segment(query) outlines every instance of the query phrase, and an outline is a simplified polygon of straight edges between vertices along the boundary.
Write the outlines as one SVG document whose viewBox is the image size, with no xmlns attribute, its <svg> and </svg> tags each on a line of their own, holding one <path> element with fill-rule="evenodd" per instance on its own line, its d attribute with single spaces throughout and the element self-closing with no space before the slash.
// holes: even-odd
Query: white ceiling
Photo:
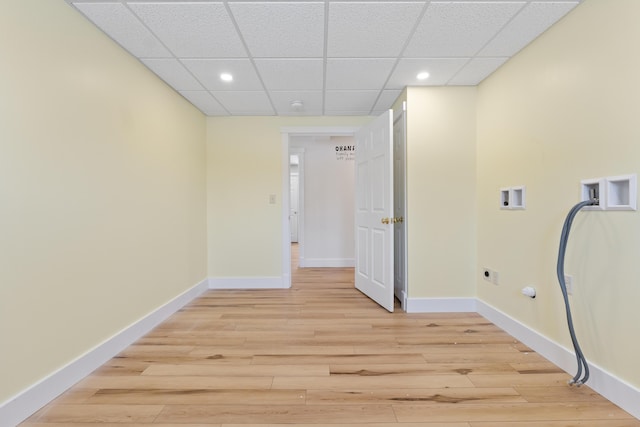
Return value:
<svg viewBox="0 0 640 427">
<path fill-rule="evenodd" d="M 583 0 L 493 0 L 437 1 L 415 0 L 335 0 L 313 1 L 302 0 L 150 1 L 66 0 L 119 44 L 142 62 L 204 113 L 211 116 L 250 115 L 376 115 L 389 108 L 405 86 L 477 85 L 512 56 L 579 4 Z M 303 101 L 303 111 L 293 111 L 291 101 Z M 219 76 L 224 72 L 233 74 L 233 82 L 223 82 Z M 429 71 L 430 77 L 422 82 L 415 77 L 421 71 Z"/>
</svg>

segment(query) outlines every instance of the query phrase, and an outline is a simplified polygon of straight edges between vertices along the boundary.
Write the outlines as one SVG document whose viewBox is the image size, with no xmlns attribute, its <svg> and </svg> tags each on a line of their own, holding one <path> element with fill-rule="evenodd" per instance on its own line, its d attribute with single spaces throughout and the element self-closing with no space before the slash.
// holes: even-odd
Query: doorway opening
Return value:
<svg viewBox="0 0 640 427">
<path fill-rule="evenodd" d="M 302 127 L 300 128 L 282 128 L 282 195 L 289 195 L 282 198 L 282 260 L 283 281 L 286 286 L 291 287 L 292 277 L 298 267 L 307 268 L 334 267 L 349 268 L 354 265 L 355 255 L 350 259 L 346 256 L 336 256 L 331 259 L 321 259 L 310 250 L 309 243 L 313 236 L 309 235 L 308 218 L 315 210 L 310 208 L 305 193 L 305 171 L 310 168 L 304 158 L 311 158 L 307 149 L 295 145 L 296 140 L 312 138 L 329 144 L 333 151 L 331 155 L 334 162 L 345 161 L 355 154 L 355 150 L 351 151 L 350 146 L 355 145 L 355 135 L 360 127 Z M 404 177 L 404 152 L 406 145 L 404 139 L 404 126 L 400 133 L 394 132 L 396 138 L 403 141 L 398 146 L 403 152 L 402 158 L 394 158 L 394 165 Z M 406 282 L 397 287 L 396 296 L 404 310 L 406 298 Z M 401 264 L 405 263 L 406 240 L 402 234 L 401 244 L 402 250 L 395 252 L 400 254 Z M 353 186 L 355 191 L 355 176 L 353 172 L 348 178 L 348 184 Z M 394 190 L 404 192 L 404 178 L 400 188 L 396 184 Z M 397 275 L 400 280 L 407 281 L 403 270 L 402 274 Z M 355 193 L 349 202 L 355 209 Z M 349 230 L 353 236 L 355 232 L 355 225 L 350 225 Z M 327 228 L 331 226 L 331 221 L 325 216 Z M 351 237 L 349 242 L 355 246 L 355 237 Z M 404 115 L 401 119 L 396 121 L 404 125 Z M 296 186 L 297 181 L 297 200 L 295 200 Z M 345 143 L 338 143 L 341 137 Z M 392 215 L 399 215 L 396 209 Z M 403 203 L 401 213 L 405 212 Z M 298 252 L 298 259 L 293 258 Z M 402 227 L 406 230 L 406 222 Z M 398 241 L 399 236 L 392 240 Z M 297 230 L 291 230 L 297 226 Z"/>
<path fill-rule="evenodd" d="M 313 136 L 294 136 L 290 137 L 289 192 L 290 198 L 289 219 L 292 242 L 298 242 L 299 256 L 299 267 L 304 268 L 332 268 L 355 267 L 355 243 L 354 232 L 355 198 L 354 177 L 355 139 L 351 136 L 339 136 L 315 135 Z"/>
<path fill-rule="evenodd" d="M 282 195 L 291 195 L 291 155 L 298 154 L 298 187 L 297 234 L 299 258 L 303 261 L 300 266 L 306 267 L 305 262 L 307 261 L 306 246 L 307 237 L 305 231 L 306 204 L 304 171 L 306 170 L 305 156 L 303 147 L 295 148 L 290 145 L 295 139 L 313 138 L 329 140 L 333 136 L 353 136 L 358 128 L 354 127 L 296 127 L 281 129 L 282 165 Z M 292 243 L 291 222 L 291 197 L 282 197 L 282 262 L 283 282 L 285 286 L 290 287 L 292 274 L 292 252 L 291 247 Z"/>
</svg>

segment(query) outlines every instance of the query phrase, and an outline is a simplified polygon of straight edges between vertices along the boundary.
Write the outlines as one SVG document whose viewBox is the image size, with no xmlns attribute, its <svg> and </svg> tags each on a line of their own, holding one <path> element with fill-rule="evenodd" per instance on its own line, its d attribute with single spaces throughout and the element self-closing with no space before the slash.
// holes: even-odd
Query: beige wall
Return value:
<svg viewBox="0 0 640 427">
<path fill-rule="evenodd" d="M 395 115 L 395 112 L 401 111 L 403 103 L 407 101 L 407 88 L 405 88 L 400 94 L 394 103 L 392 107 Z"/>
<path fill-rule="evenodd" d="M 408 228 L 409 297 L 475 297 L 475 176 L 476 88 L 460 88 L 410 88 L 401 95 L 402 99 L 408 98 Z M 372 117 L 231 117 L 208 119 L 207 147 L 208 171 L 208 208 L 209 276 L 218 278 L 235 277 L 282 277 L 281 224 L 281 154 L 282 140 L 281 127 L 358 126 L 370 121 Z M 269 194 L 277 194 L 277 205 L 269 205 Z"/>
<path fill-rule="evenodd" d="M 0 337 L 4 351 L 0 352 L 0 402 L 17 394 L 206 277 L 281 277 L 282 127 L 361 126 L 371 117 L 240 117 L 207 119 L 64 3 L 14 0 L 2 4 L 0 12 L 0 49 L 5 67 L 0 67 Z M 409 297 L 478 297 L 540 333 L 569 347 L 560 295 L 554 273 L 560 228 L 567 210 L 578 200 L 579 179 L 639 172 L 640 166 L 640 128 L 636 125 L 640 92 L 640 58 L 636 53 L 640 32 L 634 18 L 640 14 L 638 0 L 588 0 L 477 88 L 410 88 L 400 96 L 408 101 L 408 193 Z M 640 225 L 637 212 L 581 213 L 573 226 L 566 271 L 575 276 L 576 290 L 572 298 L 578 331 L 587 358 L 631 384 L 640 387 L 640 371 L 635 369 L 638 325 Z M 499 187 L 527 185 L 526 211 L 498 210 Z M 499 287 L 480 280 L 480 266 L 500 272 Z M 528 300 L 518 292 L 527 284 L 538 288 L 537 300 Z M 269 205 L 269 194 L 276 194 L 276 205 Z"/>
<path fill-rule="evenodd" d="M 640 14 L 640 3 L 636 0 L 587 0 L 560 22 L 479 86 L 478 131 L 478 269 L 476 273 L 479 298 L 551 339 L 571 349 L 560 291 L 555 274 L 559 237 L 565 214 L 579 199 L 580 179 L 635 173 L 640 171 L 640 128 L 638 124 L 640 91 L 640 27 L 636 19 Z M 640 386 L 640 371 L 638 367 L 640 278 L 640 218 L 638 212 L 590 212 L 578 214 L 571 234 L 566 261 L 566 272 L 575 276 L 575 290 L 571 300 L 577 332 L 583 351 L 589 360 L 636 387 Z M 506 211 L 498 209 L 499 187 L 526 184 L 527 208 L 523 211 Z M 495 287 L 479 278 L 482 265 L 500 272 L 501 285 Z M 525 285 L 536 286 L 539 296 L 532 301 L 519 293 Z"/>
<path fill-rule="evenodd" d="M 334 127 L 359 126 L 371 120 L 371 117 L 210 117 L 207 122 L 207 138 L 208 248 L 209 252 L 208 259 L 209 276 L 214 278 L 243 277 L 265 278 L 282 276 L 282 147 L 281 128 L 286 127 Z M 269 204 L 269 194 L 276 194 L 276 205 Z"/>
<path fill-rule="evenodd" d="M 407 160 L 408 294 L 409 298 L 475 297 L 476 233 L 475 187 L 476 131 L 476 87 L 449 87 L 445 88 L 411 87 L 407 89 Z"/>
<path fill-rule="evenodd" d="M 62 1 L 34 1 L 12 0 L 1 4 L 0 10 L 0 178 L 0 403 L 47 376 L 197 283 L 206 277 L 205 117 Z"/>
</svg>

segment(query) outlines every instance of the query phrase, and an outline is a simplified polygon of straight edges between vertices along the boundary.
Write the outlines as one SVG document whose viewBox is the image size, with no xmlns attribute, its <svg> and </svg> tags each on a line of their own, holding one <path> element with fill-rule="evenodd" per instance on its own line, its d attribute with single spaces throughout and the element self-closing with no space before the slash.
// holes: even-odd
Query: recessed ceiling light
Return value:
<svg viewBox="0 0 640 427">
<path fill-rule="evenodd" d="M 221 75 L 220 73 L 220 78 L 222 81 L 229 82 L 233 81 L 233 77 L 231 74 L 227 73 L 222 73 Z"/>
<path fill-rule="evenodd" d="M 424 80 L 428 78 L 429 77 L 429 73 L 427 72 L 422 72 L 418 73 L 417 76 L 416 76 L 418 80 Z"/>
</svg>

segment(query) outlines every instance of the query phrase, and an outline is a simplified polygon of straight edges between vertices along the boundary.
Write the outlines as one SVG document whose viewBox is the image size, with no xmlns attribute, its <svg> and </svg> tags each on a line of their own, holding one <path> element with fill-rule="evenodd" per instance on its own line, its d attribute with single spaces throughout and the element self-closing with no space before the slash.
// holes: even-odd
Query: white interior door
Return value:
<svg viewBox="0 0 640 427">
<path fill-rule="evenodd" d="M 356 135 L 356 202 L 355 225 L 356 230 L 355 255 L 356 260 L 355 277 L 355 287 L 392 313 L 394 306 L 394 270 L 393 201 L 393 115 L 391 109 L 359 130 Z"/>
</svg>

